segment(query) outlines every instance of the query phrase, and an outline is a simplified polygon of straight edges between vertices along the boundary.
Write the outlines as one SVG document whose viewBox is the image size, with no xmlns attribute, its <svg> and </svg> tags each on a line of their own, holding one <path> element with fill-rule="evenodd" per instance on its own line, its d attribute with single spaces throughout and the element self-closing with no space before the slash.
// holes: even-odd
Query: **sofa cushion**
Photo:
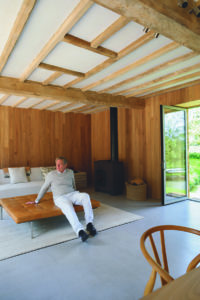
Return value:
<svg viewBox="0 0 200 300">
<path fill-rule="evenodd" d="M 29 176 L 30 181 L 42 181 L 43 179 L 42 174 L 40 168 L 41 167 L 32 167 L 31 169 L 30 178 Z"/>
<path fill-rule="evenodd" d="M 10 180 L 11 184 L 19 183 L 23 183 L 28 182 L 27 175 L 26 177 L 25 167 L 20 167 L 18 168 L 8 168 L 10 177 Z"/>
<path fill-rule="evenodd" d="M 49 167 L 40 167 L 40 168 L 42 175 L 44 181 L 45 179 L 47 174 L 52 171 L 56 169 L 56 167 L 55 166 L 51 166 Z"/>
</svg>

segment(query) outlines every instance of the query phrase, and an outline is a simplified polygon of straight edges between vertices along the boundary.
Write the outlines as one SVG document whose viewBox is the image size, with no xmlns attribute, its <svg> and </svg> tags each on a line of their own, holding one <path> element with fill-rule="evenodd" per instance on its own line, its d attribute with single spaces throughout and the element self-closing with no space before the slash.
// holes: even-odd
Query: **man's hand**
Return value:
<svg viewBox="0 0 200 300">
<path fill-rule="evenodd" d="M 27 205 L 34 205 L 32 204 L 37 205 L 39 204 L 34 201 L 30 201 L 25 203 Z"/>
</svg>

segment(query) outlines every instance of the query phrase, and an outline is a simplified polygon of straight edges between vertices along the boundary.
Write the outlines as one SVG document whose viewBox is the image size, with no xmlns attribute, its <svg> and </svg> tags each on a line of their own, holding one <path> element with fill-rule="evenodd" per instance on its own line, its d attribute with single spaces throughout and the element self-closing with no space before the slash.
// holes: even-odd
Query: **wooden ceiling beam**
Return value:
<svg viewBox="0 0 200 300">
<path fill-rule="evenodd" d="M 102 107 L 96 107 L 92 109 L 87 110 L 81 113 L 87 114 L 94 113 L 95 113 L 107 110 L 108 109 L 110 108 L 104 106 Z"/>
<path fill-rule="evenodd" d="M 155 31 L 173 40 L 180 44 L 193 50 L 193 51 L 200 52 L 200 29 L 198 20 L 194 14 L 190 15 L 188 12 L 177 5 L 177 1 L 171 0 L 162 0 L 158 1 L 148 0 L 137 0 L 133 1 L 121 0 L 93 0 L 94 2 L 107 8 L 138 23 Z"/>
<path fill-rule="evenodd" d="M 0 99 L 0 105 L 4 103 L 8 98 L 10 95 L 5 95 L 1 98 Z"/>
<path fill-rule="evenodd" d="M 48 99 L 40 99 L 40 100 L 33 104 L 27 107 L 27 109 L 32 108 L 33 108 L 43 102 L 47 100 Z"/>
<path fill-rule="evenodd" d="M 27 100 L 29 98 L 27 97 L 23 97 L 23 98 L 17 101 L 17 102 L 12 105 L 12 107 L 16 107 Z"/>
<path fill-rule="evenodd" d="M 199 54 L 193 52 L 191 53 L 185 54 L 177 58 L 175 58 L 160 65 L 152 68 L 144 72 L 137 75 L 131 77 L 109 87 L 103 90 L 98 91 L 98 93 L 105 93 L 109 91 L 111 91 L 131 82 L 138 80 L 150 74 L 152 75 L 152 74 L 162 70 L 179 63 L 187 60 L 193 58 Z M 115 93 L 112 95 L 120 95 L 123 90 Z"/>
<path fill-rule="evenodd" d="M 140 100 L 139 102 L 137 98 L 132 98 L 131 100 L 127 99 L 123 96 L 113 96 L 110 94 L 99 94 L 95 92 L 87 91 L 88 92 L 83 92 L 79 89 L 70 88 L 66 89 L 62 87 L 56 86 L 51 85 L 45 86 L 41 83 L 30 81 L 22 82 L 17 79 L 8 77 L 0 77 L 0 93 L 17 95 L 27 97 L 35 97 L 53 100 L 57 100 L 65 102 L 82 103 L 88 104 L 125 107 L 139 108 L 143 107 Z"/>
<path fill-rule="evenodd" d="M 91 43 L 91 47 L 96 48 L 106 40 L 109 38 L 126 25 L 130 22 L 130 20 L 123 16 L 120 16 L 116 21 L 107 28 L 106 29 L 106 30 L 97 36 Z"/>
<path fill-rule="evenodd" d="M 168 82 L 159 83 L 150 87 L 138 90 L 130 94 L 125 96 L 126 97 L 128 98 L 131 97 L 138 95 L 140 95 L 147 92 L 157 90 L 155 89 L 161 88 L 165 88 L 170 85 L 173 84 L 177 84 L 175 83 L 181 82 L 185 80 L 189 80 L 195 77 L 200 77 L 200 73 L 199 71 L 188 75 L 183 76 L 179 78 L 176 78 L 172 80 L 166 81 Z"/>
<path fill-rule="evenodd" d="M 64 112 L 74 112 L 78 110 L 81 110 L 81 108 L 85 108 L 86 105 L 84 104 L 80 105 L 82 106 L 76 107 L 77 108 L 72 107 L 68 109 L 66 109 L 68 110 Z"/>
<path fill-rule="evenodd" d="M 0 57 L 0 72 L 2 71 L 19 37 L 29 17 L 36 2 L 36 0 L 24 0 L 18 13 L 15 21 L 10 33 L 7 41 Z"/>
<path fill-rule="evenodd" d="M 51 38 L 36 57 L 28 67 L 23 73 L 20 78 L 21 81 L 23 81 L 29 77 L 29 76 L 38 66 L 50 52 L 57 44 L 59 42 L 62 40 L 66 33 L 70 31 L 71 29 L 85 13 L 93 4 L 94 3 L 90 0 L 81 0 L 71 13 L 59 28 L 53 35 Z"/>
<path fill-rule="evenodd" d="M 57 71 L 55 72 L 51 75 L 45 80 L 41 83 L 44 85 L 47 85 L 55 80 L 62 75 L 64 74 L 62 73 Z"/>
<path fill-rule="evenodd" d="M 44 110 L 48 108 L 52 107 L 58 104 L 59 103 L 61 102 L 59 101 L 54 101 L 54 102 L 46 105 L 41 108 L 40 109 L 40 110 Z"/>
<path fill-rule="evenodd" d="M 180 70 L 178 71 L 172 72 L 168 74 L 152 80 L 133 87 L 127 89 L 120 92 L 123 96 L 124 93 L 130 92 L 135 90 L 137 95 L 138 91 L 138 90 L 142 89 L 157 83 L 161 82 L 165 80 L 169 80 L 171 78 L 175 77 L 179 75 L 179 76 L 185 76 L 185 73 L 195 70 L 194 73 L 198 71 L 200 71 L 200 63 Z M 182 77 L 178 77 L 180 78 Z"/>
<path fill-rule="evenodd" d="M 178 85 L 176 85 L 176 86 L 161 90 L 154 92 L 151 93 L 143 96 L 143 99 L 147 99 L 151 97 L 158 96 L 166 93 L 171 92 L 185 88 L 195 86 L 193 85 L 198 85 L 200 84 L 200 80 L 198 80 L 200 79 L 196 80 L 185 83 Z"/>
<path fill-rule="evenodd" d="M 99 46 L 96 48 L 91 47 L 91 43 L 89 42 L 74 36 L 70 35 L 71 34 L 66 34 L 64 38 L 63 37 L 63 42 L 65 42 L 69 43 L 78 47 L 80 47 L 85 49 L 96 53 L 102 55 L 106 56 L 110 58 L 114 58 L 117 57 L 118 54 L 117 53 L 113 51 L 100 46 Z"/>
<path fill-rule="evenodd" d="M 52 65 L 44 63 L 40 63 L 39 65 L 39 69 L 40 68 L 48 70 L 62 73 L 75 76 L 78 77 L 83 77 L 85 76 L 84 73 L 75 71 L 73 70 L 68 69 L 57 66 Z"/>
<path fill-rule="evenodd" d="M 145 34 L 141 37 L 123 49 L 119 52 L 117 57 L 113 59 L 108 59 L 104 62 L 95 67 L 86 73 L 85 72 L 85 77 L 84 79 L 86 79 L 106 68 L 135 50 L 142 46 L 146 44 L 154 38 L 154 32 L 147 32 L 149 33 Z M 80 82 L 83 80 L 82 78 L 78 78 L 68 83 L 64 86 L 66 88 L 71 87 L 71 86 Z"/>
<path fill-rule="evenodd" d="M 179 47 L 179 46 L 177 43 L 173 42 L 155 51 L 149 55 L 146 56 L 117 71 L 105 77 L 82 88 L 82 91 L 86 91 L 91 89 L 97 86 L 114 79 L 115 78 L 120 76 L 135 68 L 163 55 Z"/>
</svg>

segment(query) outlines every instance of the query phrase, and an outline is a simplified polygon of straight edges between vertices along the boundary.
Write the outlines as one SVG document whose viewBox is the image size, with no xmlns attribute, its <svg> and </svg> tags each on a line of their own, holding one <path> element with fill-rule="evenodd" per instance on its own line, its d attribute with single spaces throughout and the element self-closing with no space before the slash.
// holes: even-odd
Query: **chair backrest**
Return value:
<svg viewBox="0 0 200 300">
<path fill-rule="evenodd" d="M 162 225 L 160 226 L 152 227 L 143 233 L 140 240 L 140 244 L 141 250 L 144 256 L 152 267 L 152 272 L 146 286 L 144 294 L 145 295 L 149 294 L 153 290 L 155 283 L 157 272 L 160 276 L 162 285 L 164 285 L 175 279 L 170 275 L 169 270 L 166 249 L 164 231 L 171 230 L 181 231 L 191 233 L 200 236 L 200 231 L 198 230 L 186 227 L 173 225 Z M 156 245 L 153 238 L 153 233 L 158 232 L 160 233 L 160 240 L 162 255 L 162 264 L 161 262 Z M 187 268 L 187 272 L 191 270 L 197 266 L 200 261 L 200 254 L 198 253 L 196 257 L 192 259 L 190 263 Z M 148 252 L 145 246 L 145 241 L 149 238 L 155 258 L 153 259 L 151 255 Z"/>
</svg>

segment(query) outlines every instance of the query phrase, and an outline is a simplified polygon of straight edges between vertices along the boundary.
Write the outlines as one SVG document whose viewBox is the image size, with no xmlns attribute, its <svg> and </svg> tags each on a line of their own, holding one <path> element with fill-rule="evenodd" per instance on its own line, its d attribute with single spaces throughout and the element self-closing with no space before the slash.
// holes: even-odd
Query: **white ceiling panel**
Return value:
<svg viewBox="0 0 200 300">
<path fill-rule="evenodd" d="M 58 109 L 63 106 L 71 103 L 69 102 L 62 102 L 64 101 L 61 102 L 57 104 L 52 107 L 51 107 L 46 110 L 53 110 Z"/>
<path fill-rule="evenodd" d="M 70 75 L 65 74 L 61 76 L 57 78 L 57 79 L 52 82 L 50 83 L 54 85 L 58 85 L 62 86 L 73 80 L 77 78 L 77 77 Z"/>
<path fill-rule="evenodd" d="M 8 106 L 12 106 L 13 105 L 18 101 L 23 98 L 22 96 L 18 96 L 12 95 L 13 96 L 9 96 L 8 98 L 2 105 Z"/>
<path fill-rule="evenodd" d="M 40 109 L 44 106 L 52 103 L 52 100 L 46 100 L 42 102 L 35 106 L 34 107 L 34 108 L 39 109 Z"/>
<path fill-rule="evenodd" d="M 45 63 L 50 64 L 69 69 L 85 73 L 107 59 L 107 57 L 98 54 L 87 50 L 64 42 L 60 42 L 51 52 L 44 61 Z"/>
<path fill-rule="evenodd" d="M 54 71 L 52 71 L 40 68 L 37 68 L 29 77 L 28 79 L 34 81 L 42 82 L 44 81 L 54 73 Z"/>
<path fill-rule="evenodd" d="M 101 33 L 109 26 L 117 20 L 120 16 L 117 14 L 103 7 L 96 4 L 94 4 L 86 13 L 80 20 L 72 29 L 69 34 L 71 34 L 82 39 L 86 40 L 90 42 L 94 39 Z"/>
<path fill-rule="evenodd" d="M 129 23 L 116 33 L 113 35 L 103 43 L 102 44 L 101 46 L 112 50 L 116 52 L 118 52 L 122 50 L 122 49 L 126 47 L 133 42 L 138 39 L 143 35 L 144 35 L 143 28 L 144 27 L 134 22 L 129 22 Z"/>
<path fill-rule="evenodd" d="M 28 98 L 28 99 L 16 107 L 25 108 L 27 108 L 34 104 L 35 104 L 41 99 L 37 98 Z"/>
<path fill-rule="evenodd" d="M 0 56 L 8 39 L 10 32 L 11 31 L 16 18 L 19 10 L 23 1 L 24 0 L 0 0 Z"/>
<path fill-rule="evenodd" d="M 83 106 L 83 103 L 76 103 L 78 104 L 74 104 L 73 106 L 74 110 L 76 108 L 78 108 Z M 64 112 L 67 112 L 68 110 L 68 108 L 66 108 L 60 111 Z M 70 109 L 72 108 L 71 106 Z"/>
<path fill-rule="evenodd" d="M 19 77 L 43 48 L 48 41 L 68 16 L 76 5 L 79 3 L 79 0 L 41 0 L 36 2 L 35 6 L 17 43 L 14 50 L 10 56 L 8 61 L 2 73 L 3 76 Z"/>
</svg>

